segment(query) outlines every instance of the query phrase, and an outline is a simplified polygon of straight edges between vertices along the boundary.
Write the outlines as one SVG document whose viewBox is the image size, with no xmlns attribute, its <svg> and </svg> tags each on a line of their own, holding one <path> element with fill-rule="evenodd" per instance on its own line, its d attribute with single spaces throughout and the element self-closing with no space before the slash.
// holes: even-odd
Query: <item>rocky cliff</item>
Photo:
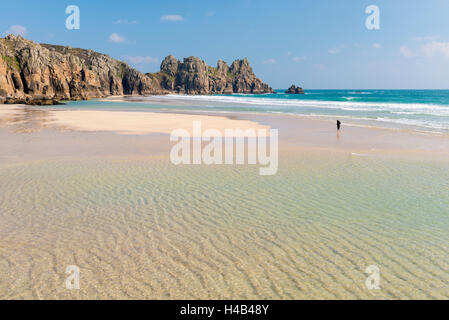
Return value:
<svg viewBox="0 0 449 320">
<path fill-rule="evenodd" d="M 116 60 L 106 55 L 95 52 L 91 50 L 75 49 L 68 47 L 35 43 L 20 36 L 10 35 L 0 41 L 0 95 L 1 99 L 9 103 L 51 104 L 61 100 L 76 100 L 113 95 L 132 94 L 148 94 L 157 93 L 157 84 L 152 83 L 152 79 L 131 68 L 125 63 Z"/>
<path fill-rule="evenodd" d="M 158 80 L 161 89 L 182 94 L 220 94 L 243 93 L 269 93 L 274 91 L 269 86 L 256 77 L 247 59 L 239 60 L 235 60 L 230 67 L 224 61 L 219 60 L 216 67 L 209 66 L 202 60 L 196 57 L 192 57 L 184 58 L 183 62 L 179 61 L 171 55 L 164 59 L 161 65 L 161 72 L 153 74 L 146 74 L 150 77 Z"/>
<path fill-rule="evenodd" d="M 234 61 L 230 67 L 223 61 L 218 61 L 217 67 L 210 67 L 203 61 L 195 57 L 187 57 L 182 63 L 172 56 L 165 57 L 161 65 L 161 71 L 157 73 L 142 74 L 125 63 L 94 51 L 54 45 L 35 43 L 20 36 L 10 35 L 0 40 L 0 103 L 52 104 L 62 100 L 77 100 L 103 97 L 113 95 L 146 95 L 176 93 L 194 94 L 235 93 L 265 93 L 274 91 L 255 76 L 247 59 Z"/>
</svg>

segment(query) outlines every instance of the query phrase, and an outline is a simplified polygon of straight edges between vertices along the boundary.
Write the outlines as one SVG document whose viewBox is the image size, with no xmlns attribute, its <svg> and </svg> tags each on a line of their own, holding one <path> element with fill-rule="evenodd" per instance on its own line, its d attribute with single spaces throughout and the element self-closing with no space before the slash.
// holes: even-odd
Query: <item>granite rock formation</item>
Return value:
<svg viewBox="0 0 449 320">
<path fill-rule="evenodd" d="M 127 64 L 95 51 L 47 44 L 39 44 L 19 36 L 10 35 L 0 40 L 0 103 L 54 104 L 62 100 L 78 100 L 103 97 L 113 95 L 151 95 L 172 93 L 193 94 L 263 93 L 274 92 L 271 88 L 255 76 L 247 59 L 234 61 L 230 67 L 224 61 L 219 60 L 216 67 L 210 67 L 201 59 L 194 57 L 188 57 L 181 62 L 172 56 L 166 57 L 162 63 L 160 72 L 144 74 L 132 68 Z"/>
<path fill-rule="evenodd" d="M 130 67 L 125 63 L 116 60 L 107 55 L 101 54 L 91 50 L 77 49 L 61 46 L 35 43 L 20 36 L 10 35 L 0 41 L 0 95 L 6 103 L 51 104 L 61 100 L 76 100 L 124 94 L 150 94 L 157 93 L 157 84 L 153 83 L 151 79 Z"/>
<path fill-rule="evenodd" d="M 209 66 L 202 60 L 193 56 L 186 58 L 181 62 L 171 55 L 169 55 L 161 62 L 161 71 L 154 74 L 147 74 L 148 76 L 158 80 L 161 90 L 183 94 L 221 94 L 244 93 L 252 93 L 256 94 L 274 92 L 269 86 L 256 77 L 246 58 L 242 60 L 235 60 L 230 67 L 223 60 L 219 60 L 216 67 Z"/>
<path fill-rule="evenodd" d="M 302 88 L 301 87 L 297 87 L 294 85 L 293 85 L 284 93 L 291 94 L 304 94 L 304 92 Z"/>
</svg>

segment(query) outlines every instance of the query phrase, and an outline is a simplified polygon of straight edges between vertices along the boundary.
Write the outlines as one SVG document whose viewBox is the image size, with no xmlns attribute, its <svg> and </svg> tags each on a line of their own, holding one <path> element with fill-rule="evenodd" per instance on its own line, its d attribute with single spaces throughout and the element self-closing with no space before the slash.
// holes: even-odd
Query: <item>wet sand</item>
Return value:
<svg viewBox="0 0 449 320">
<path fill-rule="evenodd" d="M 222 115 L 220 119 L 248 121 L 252 124 L 278 128 L 280 136 L 279 171 L 275 176 L 260 177 L 257 165 L 174 166 L 169 160 L 170 144 L 167 133 L 144 133 L 132 125 L 119 133 L 101 123 L 91 130 L 78 131 L 85 117 L 67 126 L 57 122 L 53 110 L 16 106 L 0 107 L 0 158 L 0 298 L 13 299 L 360 299 L 449 299 L 449 212 L 448 137 L 443 135 L 428 135 L 404 131 L 346 126 L 338 139 L 333 122 L 286 116 Z M 81 269 L 81 290 L 69 290 L 65 287 L 66 267 L 74 264 Z M 367 290 L 365 269 L 372 264 L 380 268 L 380 290 Z"/>
<path fill-rule="evenodd" d="M 211 112 L 207 114 L 193 111 L 175 113 L 163 111 L 150 112 L 82 110 L 56 110 L 17 105 L 0 105 L 0 128 L 4 127 L 4 132 L 26 133 L 33 132 L 49 136 L 53 139 L 60 140 L 74 132 L 95 133 L 98 146 L 103 144 L 102 149 L 108 149 L 111 155 L 117 148 L 113 139 L 126 141 L 122 146 L 132 153 L 146 154 L 151 153 L 150 143 L 158 145 L 158 150 L 162 147 L 160 142 L 165 145 L 165 150 L 169 150 L 171 145 L 167 139 L 158 136 L 168 136 L 173 130 L 184 129 L 193 137 L 193 121 L 200 121 L 202 130 L 215 129 L 224 135 L 226 129 L 252 129 L 258 134 L 258 130 L 278 129 L 279 133 L 279 142 L 284 149 L 301 150 L 331 150 L 339 152 L 350 152 L 358 154 L 383 154 L 387 155 L 436 159 L 446 159 L 449 155 L 449 134 L 425 133 L 415 131 L 370 127 L 360 125 L 343 123 L 342 134 L 337 134 L 334 121 L 301 116 L 285 115 L 228 114 Z M 13 135 L 3 141 L 5 147 L 20 144 L 20 136 Z M 143 150 L 135 145 L 137 140 L 143 142 L 148 149 L 140 152 L 127 147 L 127 143 L 134 145 L 134 149 Z M 59 148 L 66 150 L 70 147 L 56 145 L 52 153 L 58 153 Z M 109 133 L 116 138 L 101 140 Z M 33 145 L 23 146 L 25 154 L 28 148 L 35 149 Z M 72 154 L 77 155 L 80 150 L 76 149 Z M 131 135 L 128 140 L 123 135 Z M 75 135 L 80 138 L 87 135 Z M 76 145 L 76 139 L 71 141 Z M 123 98 L 117 97 L 114 101 Z"/>
</svg>

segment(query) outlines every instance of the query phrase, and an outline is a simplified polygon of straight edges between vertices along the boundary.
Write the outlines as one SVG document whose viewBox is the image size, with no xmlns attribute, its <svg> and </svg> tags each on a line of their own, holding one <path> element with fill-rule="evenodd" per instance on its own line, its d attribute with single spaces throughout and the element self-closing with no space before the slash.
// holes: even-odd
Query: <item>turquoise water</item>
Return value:
<svg viewBox="0 0 449 320">
<path fill-rule="evenodd" d="M 285 95 L 282 90 L 277 90 L 275 94 L 254 95 L 250 94 L 219 95 L 199 96 L 175 95 L 144 97 L 138 97 L 140 104 L 132 103 L 102 102 L 88 101 L 70 102 L 57 108 L 89 108 L 110 109 L 127 107 L 131 110 L 151 109 L 208 111 L 221 112 L 247 112 L 293 114 L 312 116 L 324 116 L 349 120 L 350 119 L 366 121 L 381 126 L 402 126 L 411 127 L 418 130 L 449 132 L 449 90 L 306 90 L 304 95 Z"/>
</svg>

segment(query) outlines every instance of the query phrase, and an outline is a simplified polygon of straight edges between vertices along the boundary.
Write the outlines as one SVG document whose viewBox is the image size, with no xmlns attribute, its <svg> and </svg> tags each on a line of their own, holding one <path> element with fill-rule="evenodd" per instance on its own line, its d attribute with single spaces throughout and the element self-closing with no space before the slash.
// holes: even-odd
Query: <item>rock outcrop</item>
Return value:
<svg viewBox="0 0 449 320">
<path fill-rule="evenodd" d="M 223 60 L 219 60 L 216 67 L 208 66 L 203 60 L 192 56 L 184 59 L 183 62 L 179 61 L 173 56 L 169 55 L 161 62 L 161 71 L 154 74 L 149 73 L 146 75 L 159 81 L 160 89 L 181 94 L 221 94 L 244 93 L 270 93 L 274 91 L 266 84 L 256 77 L 246 58 L 242 60 L 235 60 L 230 67 Z"/>
<path fill-rule="evenodd" d="M 134 94 L 151 94 L 158 93 L 158 83 L 153 83 L 152 79 L 133 69 L 125 63 L 114 59 L 109 56 L 95 52 L 91 50 L 77 49 L 61 46 L 35 43 L 20 36 L 10 35 L 0 41 L 0 96 L 8 103 L 51 104 L 61 100 L 76 100 L 102 97 L 111 95 Z"/>
<path fill-rule="evenodd" d="M 304 92 L 302 88 L 301 87 L 297 87 L 294 85 L 293 85 L 284 93 L 291 94 L 304 94 Z"/>
<path fill-rule="evenodd" d="M 219 60 L 216 67 L 210 67 L 201 59 L 194 57 L 185 58 L 183 62 L 178 61 L 174 56 L 168 56 L 163 60 L 160 72 L 144 74 L 132 68 L 127 64 L 95 51 L 47 44 L 39 44 L 19 36 L 10 35 L 0 40 L 0 103 L 54 104 L 62 100 L 76 100 L 96 98 L 114 95 L 149 95 L 173 93 L 192 94 L 266 93 L 274 91 L 255 76 L 247 59 L 234 61 L 230 67 L 224 61 Z"/>
</svg>

